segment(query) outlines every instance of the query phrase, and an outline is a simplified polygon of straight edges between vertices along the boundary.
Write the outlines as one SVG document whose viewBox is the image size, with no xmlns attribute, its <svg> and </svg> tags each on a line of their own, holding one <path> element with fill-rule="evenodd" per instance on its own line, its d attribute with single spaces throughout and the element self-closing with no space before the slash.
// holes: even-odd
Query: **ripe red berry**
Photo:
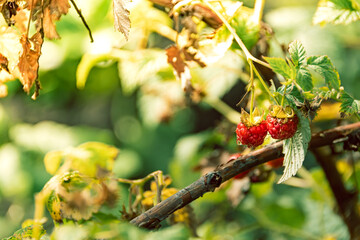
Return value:
<svg viewBox="0 0 360 240">
<path fill-rule="evenodd" d="M 265 163 L 267 165 L 271 167 L 272 168 L 279 168 L 283 166 L 284 157 L 280 157 L 280 158 L 275 159 Z"/>
<path fill-rule="evenodd" d="M 266 121 L 262 121 L 260 124 L 248 127 L 244 124 L 241 121 L 237 126 L 236 132 L 237 136 L 237 141 L 244 145 L 246 145 L 249 147 L 256 147 L 262 144 L 267 134 L 267 128 Z"/>
<path fill-rule="evenodd" d="M 282 140 L 290 138 L 294 136 L 294 135 L 297 130 L 298 121 L 299 121 L 297 116 L 296 113 L 293 117 L 289 118 L 279 118 L 268 115 L 266 119 L 267 127 L 268 130 L 270 134 L 273 139 L 278 139 Z"/>
</svg>

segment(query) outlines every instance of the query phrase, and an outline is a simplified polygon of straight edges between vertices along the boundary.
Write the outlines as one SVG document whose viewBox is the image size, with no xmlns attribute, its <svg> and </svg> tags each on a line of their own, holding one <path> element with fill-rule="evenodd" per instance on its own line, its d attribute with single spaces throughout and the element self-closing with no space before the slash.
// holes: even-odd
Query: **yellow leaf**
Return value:
<svg viewBox="0 0 360 240">
<path fill-rule="evenodd" d="M 19 71 L 17 66 L 19 61 L 20 54 L 22 51 L 22 45 L 20 41 L 21 37 L 16 30 L 10 27 L 0 27 L 0 54 L 7 59 L 7 67 L 8 71 L 2 67 L 0 70 L 0 82 L 4 83 L 8 81 L 15 80 L 18 76 Z"/>
<path fill-rule="evenodd" d="M 45 167 L 47 172 L 53 175 L 54 175 L 59 168 L 63 158 L 63 152 L 61 151 L 53 151 L 46 154 L 44 160 Z"/>
</svg>

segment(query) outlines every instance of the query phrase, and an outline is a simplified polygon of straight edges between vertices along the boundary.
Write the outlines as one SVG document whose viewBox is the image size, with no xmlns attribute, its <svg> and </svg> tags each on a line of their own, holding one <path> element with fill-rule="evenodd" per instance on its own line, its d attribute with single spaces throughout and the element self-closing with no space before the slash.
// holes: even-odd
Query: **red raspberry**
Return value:
<svg viewBox="0 0 360 240">
<path fill-rule="evenodd" d="M 236 131 L 237 137 L 237 141 L 244 145 L 246 145 L 249 147 L 255 147 L 261 145 L 264 141 L 265 138 L 267 134 L 267 128 L 266 121 L 262 121 L 260 124 L 249 127 L 248 127 L 244 124 L 241 121 L 238 125 Z"/>
<path fill-rule="evenodd" d="M 279 139 L 281 140 L 290 138 L 294 135 L 297 130 L 297 126 L 299 121 L 298 117 L 295 114 L 293 117 L 289 118 L 279 118 L 273 117 L 269 114 L 266 119 L 267 127 L 268 130 L 270 134 L 273 139 Z"/>
</svg>

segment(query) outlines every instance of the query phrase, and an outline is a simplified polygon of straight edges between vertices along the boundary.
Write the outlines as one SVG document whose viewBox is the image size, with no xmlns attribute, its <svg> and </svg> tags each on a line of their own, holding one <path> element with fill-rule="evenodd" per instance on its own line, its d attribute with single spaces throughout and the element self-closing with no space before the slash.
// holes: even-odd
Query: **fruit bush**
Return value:
<svg viewBox="0 0 360 240">
<path fill-rule="evenodd" d="M 0 160 L 0 222 L 0 236 L 9 239 L 250 239 L 360 239 L 359 169 L 360 123 L 359 69 L 360 3 L 356 0 L 320 0 L 316 5 L 310 0 L 300 5 L 294 1 L 278 2 L 225 0 L 221 1 L 195 0 L 115 0 L 111 1 L 79 0 L 0 0 L 0 94 L 3 99 L 0 106 L 1 135 Z M 27 98 L 21 89 L 32 96 Z"/>
</svg>

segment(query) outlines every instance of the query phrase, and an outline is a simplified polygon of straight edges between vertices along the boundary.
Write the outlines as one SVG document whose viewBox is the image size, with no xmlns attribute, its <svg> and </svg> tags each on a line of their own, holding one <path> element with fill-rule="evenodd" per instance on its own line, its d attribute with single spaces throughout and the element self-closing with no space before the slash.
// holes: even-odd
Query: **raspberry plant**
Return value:
<svg viewBox="0 0 360 240">
<path fill-rule="evenodd" d="M 146 133 L 123 134 L 125 128 L 131 129 L 140 124 L 129 116 L 113 124 L 120 129 L 115 134 L 122 142 L 121 148 L 132 144 L 135 149 L 144 142 L 153 141 L 152 130 L 175 121 L 182 111 L 207 105 L 222 114 L 222 120 L 211 133 L 193 137 L 186 148 L 197 153 L 184 155 L 193 160 L 192 166 L 185 164 L 184 156 L 176 156 L 183 160 L 172 165 L 171 176 L 164 175 L 162 171 L 155 171 L 137 179 L 120 178 L 116 172 L 127 166 L 117 167 L 119 150 L 107 144 L 96 142 L 83 143 L 76 147 L 53 150 L 45 154 L 44 163 L 47 172 L 52 176 L 36 196 L 34 217 L 23 222 L 21 229 L 8 239 L 106 239 L 115 239 L 130 235 L 134 238 L 186 238 L 198 236 L 195 210 L 188 204 L 220 186 L 224 186 L 212 195 L 221 199 L 223 191 L 234 207 L 238 206 L 250 190 L 262 196 L 273 182 L 302 187 L 311 185 L 317 190 L 321 187 L 302 166 L 310 145 L 315 156 L 321 160 L 321 154 L 313 148 L 344 142 L 344 149 L 359 151 L 359 124 L 349 125 L 313 135 L 311 129 L 320 108 L 328 104 L 338 106 L 341 117 L 350 121 L 359 120 L 360 102 L 352 97 L 343 87 L 337 70 L 327 55 L 308 55 L 303 44 L 298 40 L 280 45 L 272 28 L 262 21 L 265 0 L 256 0 L 254 6 L 246 7 L 241 1 L 175 0 L 112 0 L 114 27 L 119 32 L 114 45 L 94 43 L 83 55 L 76 69 L 76 87 L 85 90 L 94 83 L 99 91 L 106 78 L 91 79 L 91 69 L 116 62 L 123 95 L 135 98 L 140 110 L 134 115 L 139 115 L 147 129 Z M 88 31 L 90 41 L 94 40 L 87 21 L 74 0 L 0 0 L 1 18 L 0 27 L 0 96 L 6 98 L 11 81 L 19 79 L 26 93 L 33 92 L 32 99 L 41 98 L 39 60 L 47 40 L 59 39 L 62 34 L 55 24 L 73 7 Z M 356 240 L 360 235 L 357 225 L 359 218 L 357 198 L 345 189 L 343 182 L 358 171 L 356 165 L 341 177 L 335 167 L 321 163 L 337 202 L 339 211 L 349 231 L 349 236 Z M 355 0 L 320 0 L 313 18 L 313 24 L 355 24 L 360 15 L 359 3 Z M 150 229 L 158 228 L 167 217 L 169 226 L 180 223 L 186 226 L 184 231 L 147 233 L 127 223 Z M 288 228 L 286 237 L 311 239 L 316 237 Z M 53 231 L 47 231 L 45 206 L 55 226 Z M 190 186 L 180 190 L 169 185 L 182 181 Z M 225 104 L 226 93 L 235 90 L 237 96 Z M 201 171 L 203 176 L 196 182 L 190 169 Z M 255 208 L 253 216 L 266 226 L 266 222 Z M 160 154 L 163 149 L 154 147 L 151 151 Z M 207 234 L 201 228 L 201 238 Z M 275 47 L 279 54 L 271 52 Z M 282 165 L 284 169 L 274 171 Z M 186 122 L 186 128 L 193 123 Z M 242 89 L 237 86 L 242 81 Z M 177 151 L 182 148 L 180 142 Z M 343 202 L 339 196 L 346 198 Z"/>
</svg>

